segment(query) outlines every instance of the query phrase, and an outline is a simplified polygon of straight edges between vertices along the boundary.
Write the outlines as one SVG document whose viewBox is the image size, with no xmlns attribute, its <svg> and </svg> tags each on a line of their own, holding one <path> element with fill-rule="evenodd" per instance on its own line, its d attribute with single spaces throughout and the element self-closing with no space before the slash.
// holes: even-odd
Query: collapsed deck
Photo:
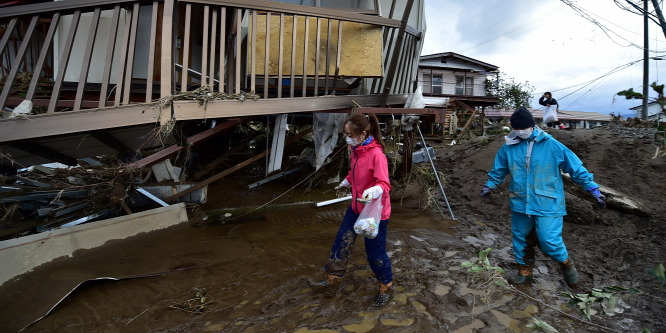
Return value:
<svg viewBox="0 0 666 333">
<path fill-rule="evenodd" d="M 0 71 L 2 75 L 0 134 L 1 166 L 17 167 L 55 161 L 71 165 L 81 158 L 119 152 L 130 152 L 156 144 L 153 132 L 162 125 L 178 122 L 303 112 L 337 112 L 350 110 L 354 102 L 364 107 L 403 106 L 408 93 L 413 91 L 425 25 L 422 1 L 359 1 L 347 8 L 327 8 L 261 0 L 237 1 L 220 0 L 110 1 L 68 0 L 7 7 L 0 12 L 0 27 L 4 27 L 0 43 Z M 203 87 L 216 97 L 208 102 L 182 100 Z"/>
</svg>

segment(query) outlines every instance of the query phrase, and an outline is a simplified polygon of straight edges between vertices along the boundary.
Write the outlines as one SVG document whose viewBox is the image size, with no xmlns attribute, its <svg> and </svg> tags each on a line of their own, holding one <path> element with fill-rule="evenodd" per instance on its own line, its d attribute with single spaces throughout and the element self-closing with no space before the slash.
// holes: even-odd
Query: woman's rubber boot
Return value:
<svg viewBox="0 0 666 333">
<path fill-rule="evenodd" d="M 509 278 L 509 282 L 513 285 L 525 285 L 534 282 L 533 274 L 533 270 L 534 264 L 527 264 L 525 265 L 519 265 L 519 270 L 517 274 Z"/>
<path fill-rule="evenodd" d="M 560 124 L 562 125 L 559 125 L 559 127 L 562 131 L 563 130 L 567 129 L 565 125 L 564 124 Z"/>
<path fill-rule="evenodd" d="M 389 284 L 380 284 L 379 293 L 372 299 L 373 303 L 373 305 L 377 307 L 381 307 L 385 305 L 392 297 L 393 292 L 391 288 L 392 284 L 392 280 Z"/>
<path fill-rule="evenodd" d="M 322 281 L 314 281 L 308 277 L 307 281 L 308 285 L 314 290 L 319 292 L 323 292 L 326 296 L 330 297 L 334 297 L 337 293 L 341 284 L 342 278 L 341 276 L 331 275 L 333 274 L 328 274 L 326 278 Z"/>
<path fill-rule="evenodd" d="M 579 282 L 579 276 L 575 267 L 571 259 L 569 257 L 565 262 L 561 263 L 562 268 L 565 281 L 571 288 L 576 288 Z"/>
</svg>

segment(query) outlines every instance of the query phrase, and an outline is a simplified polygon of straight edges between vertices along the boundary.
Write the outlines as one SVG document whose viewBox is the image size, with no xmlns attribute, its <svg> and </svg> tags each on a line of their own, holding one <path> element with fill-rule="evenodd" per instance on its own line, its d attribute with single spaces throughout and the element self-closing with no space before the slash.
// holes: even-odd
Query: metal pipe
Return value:
<svg viewBox="0 0 666 333">
<path fill-rule="evenodd" d="M 420 127 L 419 125 L 420 121 L 416 124 L 417 129 L 422 140 L 424 145 L 425 150 L 432 167 L 434 173 L 439 185 L 441 191 L 445 200 L 448 209 L 451 215 L 453 221 L 454 219 L 455 222 L 455 218 L 450 206 L 442 185 L 438 174 L 434 164 L 427 148 L 426 142 L 421 132 Z"/>
<path fill-rule="evenodd" d="M 349 195 L 344 197 L 343 197 L 326 201 L 316 203 L 316 207 L 320 207 L 336 203 L 341 202 L 347 200 L 351 200 L 353 196 Z"/>
</svg>

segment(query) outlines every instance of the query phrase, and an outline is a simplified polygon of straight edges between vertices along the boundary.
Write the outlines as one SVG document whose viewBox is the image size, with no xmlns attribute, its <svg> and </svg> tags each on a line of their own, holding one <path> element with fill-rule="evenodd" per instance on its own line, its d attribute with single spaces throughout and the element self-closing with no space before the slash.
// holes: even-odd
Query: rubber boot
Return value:
<svg viewBox="0 0 666 333">
<path fill-rule="evenodd" d="M 561 263 L 562 268 L 565 281 L 571 288 L 576 288 L 579 282 L 579 276 L 575 267 L 571 259 L 569 257 L 565 262 Z"/>
<path fill-rule="evenodd" d="M 513 285 L 523 285 L 534 282 L 533 274 L 533 270 L 534 264 L 530 263 L 525 265 L 519 265 L 519 270 L 517 274 L 509 278 L 509 282 Z"/>
<path fill-rule="evenodd" d="M 372 300 L 374 304 L 374 306 L 378 307 L 382 307 L 384 305 L 391 299 L 393 292 L 391 288 L 392 284 L 392 281 L 387 284 L 380 284 L 379 292 Z"/>
<path fill-rule="evenodd" d="M 558 127 L 562 130 L 565 130 L 566 128 L 567 127 L 563 124 L 562 124 Z"/>
<path fill-rule="evenodd" d="M 334 297 L 337 293 L 341 284 L 342 278 L 341 276 L 331 275 L 333 274 L 328 274 L 324 280 L 320 281 L 314 281 L 308 277 L 307 281 L 308 285 L 314 290 L 319 292 L 323 292 L 326 296 L 330 297 Z"/>
</svg>

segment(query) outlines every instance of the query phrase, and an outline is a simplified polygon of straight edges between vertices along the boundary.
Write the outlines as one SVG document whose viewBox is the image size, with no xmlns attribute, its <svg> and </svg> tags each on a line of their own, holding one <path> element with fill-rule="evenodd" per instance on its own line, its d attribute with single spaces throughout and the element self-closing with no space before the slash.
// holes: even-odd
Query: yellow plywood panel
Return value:
<svg viewBox="0 0 666 333">
<path fill-rule="evenodd" d="M 351 22 L 342 22 L 342 43 L 339 75 L 349 77 L 382 77 L 382 30 L 381 26 Z M 328 25 L 331 24 L 331 40 L 329 66 L 329 72 L 331 76 L 335 73 L 338 44 L 338 20 L 321 19 L 320 43 L 319 52 L 319 75 L 325 75 L 328 37 Z M 280 15 L 271 15 L 269 31 L 270 31 L 269 60 L 268 73 L 272 76 L 278 75 L 279 65 L 279 47 Z M 257 76 L 264 76 L 266 41 L 266 23 L 267 15 L 257 15 L 257 28 L 256 45 L 253 49 L 256 53 L 255 72 Z M 291 64 L 293 16 L 285 16 L 282 32 L 283 36 L 283 58 L 282 63 L 283 75 L 288 76 L 291 72 Z M 303 76 L 303 67 L 305 32 L 305 17 L 297 17 L 295 64 L 295 75 Z M 309 18 L 307 66 L 307 76 L 315 76 L 316 42 L 316 34 L 317 18 Z M 250 23 L 248 38 L 252 43 L 252 21 Z M 248 73 L 252 62 L 248 61 Z"/>
</svg>

